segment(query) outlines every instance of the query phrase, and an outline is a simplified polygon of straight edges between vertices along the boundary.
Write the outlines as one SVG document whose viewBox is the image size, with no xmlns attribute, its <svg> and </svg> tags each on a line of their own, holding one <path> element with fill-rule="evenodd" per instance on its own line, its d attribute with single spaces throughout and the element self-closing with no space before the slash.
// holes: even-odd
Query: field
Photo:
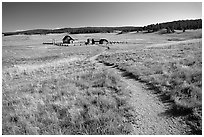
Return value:
<svg viewBox="0 0 204 137">
<path fill-rule="evenodd" d="M 173 43 L 159 44 L 148 46 L 145 48 L 135 50 L 117 51 L 113 53 L 109 53 L 98 56 L 98 61 L 107 65 L 115 67 L 120 70 L 125 71 L 127 76 L 135 78 L 135 79 L 145 83 L 155 90 L 158 93 L 162 94 L 165 102 L 173 102 L 171 107 L 172 115 L 176 116 L 185 115 L 188 123 L 191 124 L 195 131 L 196 132 L 202 132 L 202 68 L 202 43 L 201 39 L 194 39 Z"/>
<path fill-rule="evenodd" d="M 130 103 L 132 93 L 121 79 L 125 76 L 118 75 L 114 70 L 105 68 L 109 66 L 126 73 L 126 77 L 130 77 L 139 82 L 144 83 L 158 94 L 162 94 L 163 101 L 171 102 L 172 106 L 168 111 L 173 112 L 172 117 L 182 117 L 185 122 L 191 127 L 191 134 L 198 134 L 202 133 L 202 37 L 202 30 L 186 30 L 185 34 L 179 31 L 173 34 L 163 34 L 163 31 L 152 33 L 138 33 L 134 32 L 122 34 L 110 33 L 86 34 L 75 34 L 71 36 L 78 41 L 79 45 L 66 47 L 50 45 L 43 45 L 42 42 L 50 42 L 54 39 L 60 42 L 65 34 L 37 35 L 23 35 L 3 37 L 2 56 L 2 134 L 7 135 L 63 135 L 67 134 L 76 135 L 97 135 L 134 134 L 134 123 L 138 123 L 136 117 L 138 112 L 134 109 L 136 104 Z M 109 44 L 109 50 L 102 46 L 94 45 L 86 45 L 82 43 L 89 37 L 101 38 L 105 38 L 110 41 L 125 42 L 124 44 Z M 104 64 L 101 67 L 100 63 Z"/>
</svg>

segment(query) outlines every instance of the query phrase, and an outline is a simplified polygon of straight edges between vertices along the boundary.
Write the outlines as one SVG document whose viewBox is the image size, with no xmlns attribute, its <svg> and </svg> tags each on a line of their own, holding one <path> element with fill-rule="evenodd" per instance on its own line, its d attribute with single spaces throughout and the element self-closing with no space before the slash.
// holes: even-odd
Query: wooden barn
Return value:
<svg viewBox="0 0 204 137">
<path fill-rule="evenodd" d="M 74 40 L 71 36 L 67 35 L 62 39 L 63 43 L 70 44 L 74 42 Z"/>
</svg>

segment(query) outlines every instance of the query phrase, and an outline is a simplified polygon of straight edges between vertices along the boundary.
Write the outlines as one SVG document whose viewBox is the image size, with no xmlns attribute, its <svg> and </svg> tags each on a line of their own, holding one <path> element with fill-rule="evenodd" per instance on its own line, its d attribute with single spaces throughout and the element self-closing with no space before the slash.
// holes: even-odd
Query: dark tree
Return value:
<svg viewBox="0 0 204 137">
<path fill-rule="evenodd" d="M 174 27 L 175 26 L 171 26 L 170 29 L 173 34 L 175 32 Z"/>
<path fill-rule="evenodd" d="M 183 32 L 185 32 L 186 28 L 184 26 L 183 28 Z"/>
<path fill-rule="evenodd" d="M 170 33 L 170 28 L 168 27 L 166 27 L 167 31 L 167 33 Z"/>
</svg>

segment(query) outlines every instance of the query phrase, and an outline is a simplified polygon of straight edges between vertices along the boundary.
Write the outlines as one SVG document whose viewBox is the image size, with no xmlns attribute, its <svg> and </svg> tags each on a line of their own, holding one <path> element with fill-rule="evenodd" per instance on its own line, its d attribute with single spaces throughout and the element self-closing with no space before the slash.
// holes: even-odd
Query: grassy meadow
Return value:
<svg viewBox="0 0 204 137">
<path fill-rule="evenodd" d="M 127 104 L 128 92 L 116 76 L 103 70 L 97 70 L 93 65 L 88 62 L 79 60 L 73 60 L 65 64 L 55 64 L 54 66 L 50 65 L 33 69 L 33 68 L 25 70 L 16 70 L 16 68 L 9 70 L 3 74 L 3 91 L 2 95 L 3 101 L 3 119 L 2 123 L 3 127 L 3 134 L 42 135 L 51 134 L 58 135 L 69 134 L 73 135 L 96 134 L 129 134 L 131 131 L 131 126 L 129 122 L 132 118 L 134 116 L 130 106 Z"/>
<path fill-rule="evenodd" d="M 177 32 L 173 34 L 163 34 L 163 32 L 151 33 L 139 33 L 133 32 L 118 35 L 114 33 L 82 34 L 78 34 L 70 35 L 82 45 L 68 47 L 49 45 L 43 45 L 42 42 L 52 42 L 52 38 L 59 42 L 65 34 L 39 35 L 26 35 L 8 36 L 2 38 L 2 134 L 6 135 L 107 135 L 132 134 L 133 128 L 132 123 L 137 122 L 134 120 L 136 113 L 133 108 L 128 102 L 131 93 L 128 91 L 118 75 L 99 67 L 89 60 L 90 57 L 97 55 L 105 51 L 104 47 L 93 45 L 84 45 L 83 43 L 86 39 L 91 37 L 100 38 L 105 38 L 111 41 L 123 41 L 127 44 L 109 44 L 110 49 L 96 59 L 107 65 L 114 66 L 141 81 L 150 85 L 164 95 L 175 104 L 171 108 L 179 113 L 184 111 L 186 120 L 193 129 L 195 134 L 199 134 L 202 129 L 201 121 L 202 111 L 202 39 L 201 41 L 202 34 L 201 30 L 186 30 L 186 33 Z"/>
<path fill-rule="evenodd" d="M 41 135 L 52 134 L 56 135 L 71 134 L 75 135 L 94 134 L 130 134 L 132 129 L 131 124 L 130 123 L 134 120 L 133 109 L 127 102 L 130 92 L 125 90 L 125 86 L 120 80 L 117 75 L 98 68 L 86 59 L 102 52 L 105 48 L 97 46 L 81 46 L 61 47 L 50 45 L 45 45 L 39 44 L 42 42 L 41 37 L 48 37 L 46 36 L 13 36 L 3 38 L 3 56 L 2 60 L 3 64 L 2 79 L 2 126 L 2 133 L 6 135 Z M 24 39 L 28 45 L 24 44 Z"/>
<path fill-rule="evenodd" d="M 130 77 L 145 83 L 155 91 L 161 95 L 164 102 L 172 102 L 172 106 L 169 112 L 172 116 L 185 116 L 187 122 L 192 128 L 195 134 L 202 134 L 202 40 L 199 38 L 201 34 L 189 32 L 183 35 L 183 40 L 171 43 L 153 44 L 144 48 L 121 51 L 121 50 L 116 51 L 105 54 L 98 57 L 98 61 L 105 64 L 109 66 L 113 66 L 125 72 L 125 76 Z M 180 35 L 179 33 L 177 34 L 167 34 L 173 37 L 167 39 L 171 39 L 175 40 L 176 35 Z"/>
</svg>

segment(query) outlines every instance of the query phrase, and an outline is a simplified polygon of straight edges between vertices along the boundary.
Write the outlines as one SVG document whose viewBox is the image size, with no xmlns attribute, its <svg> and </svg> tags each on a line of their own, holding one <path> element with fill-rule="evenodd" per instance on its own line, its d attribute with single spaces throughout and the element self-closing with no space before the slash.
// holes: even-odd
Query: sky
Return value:
<svg viewBox="0 0 204 137">
<path fill-rule="evenodd" d="M 2 2 L 2 31 L 5 32 L 22 30 L 37 29 L 50 29 L 72 27 L 81 27 L 104 26 L 143 26 L 151 24 L 178 20 L 191 19 L 202 19 L 202 2 L 144 2 L 105 2 L 79 2 L 75 3 L 71 2 L 22 2 Z"/>
</svg>

